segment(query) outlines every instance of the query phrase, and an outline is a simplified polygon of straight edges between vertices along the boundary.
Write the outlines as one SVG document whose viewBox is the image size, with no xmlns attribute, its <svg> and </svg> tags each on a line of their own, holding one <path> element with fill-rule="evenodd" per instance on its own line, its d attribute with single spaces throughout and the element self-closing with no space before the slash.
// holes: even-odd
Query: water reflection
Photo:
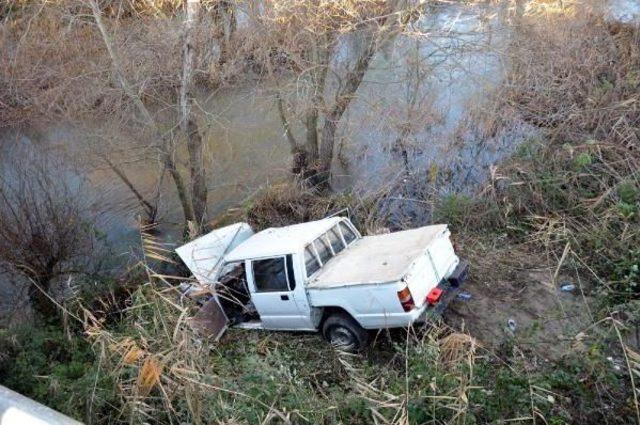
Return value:
<svg viewBox="0 0 640 425">
<path fill-rule="evenodd" d="M 440 191 L 467 190 L 485 179 L 492 164 L 514 151 L 518 144 L 531 135 L 530 128 L 519 126 L 487 138 L 464 126 L 471 105 L 481 108 L 484 97 L 503 79 L 504 67 L 501 54 L 509 34 L 495 6 L 481 5 L 449 5 L 432 9 L 404 35 L 398 38 L 377 55 L 354 101 L 341 122 L 335 186 L 339 189 L 375 190 L 395 178 L 423 178 L 431 169 L 447 170 L 447 179 L 438 179 Z M 108 143 L 107 153 L 115 158 L 129 178 L 143 194 L 151 196 L 155 190 L 159 175 L 158 154 L 123 130 L 108 129 L 103 123 L 62 123 L 35 130 L 6 132 L 2 135 L 3 173 L 20 164 L 19 159 L 29 150 L 54 158 L 69 168 L 59 178 L 82 181 L 96 217 L 101 217 L 99 224 L 111 242 L 125 246 L 137 243 L 136 217 L 140 210 L 138 202 L 131 192 L 88 147 Z M 241 202 L 264 186 L 286 178 L 290 162 L 288 146 L 278 115 L 273 91 L 268 87 L 246 87 L 200 96 L 201 128 L 206 141 L 206 157 L 210 215 L 214 216 Z M 169 177 L 163 180 L 161 190 L 160 217 L 168 228 L 182 222 L 182 213 Z M 358 44 L 345 41 L 342 51 L 345 60 Z M 169 237 L 177 238 L 177 233 L 168 232 Z"/>
</svg>

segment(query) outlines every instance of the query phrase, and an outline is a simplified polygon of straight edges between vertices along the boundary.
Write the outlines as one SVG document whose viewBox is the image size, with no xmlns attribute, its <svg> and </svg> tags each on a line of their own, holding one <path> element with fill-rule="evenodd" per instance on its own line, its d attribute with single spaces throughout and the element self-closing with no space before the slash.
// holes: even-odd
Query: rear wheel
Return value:
<svg viewBox="0 0 640 425">
<path fill-rule="evenodd" d="M 353 352 L 361 350 L 366 346 L 368 336 L 367 331 L 358 324 L 352 317 L 345 313 L 335 313 L 327 318 L 324 323 L 322 329 L 323 335 L 327 341 L 331 343 L 335 348 L 346 351 Z"/>
</svg>

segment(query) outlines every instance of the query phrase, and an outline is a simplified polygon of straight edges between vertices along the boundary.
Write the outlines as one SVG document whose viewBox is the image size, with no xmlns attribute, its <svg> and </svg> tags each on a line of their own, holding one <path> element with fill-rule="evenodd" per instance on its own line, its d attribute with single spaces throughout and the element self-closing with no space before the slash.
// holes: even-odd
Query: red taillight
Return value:
<svg viewBox="0 0 640 425">
<path fill-rule="evenodd" d="M 432 305 L 436 304 L 440 298 L 443 292 L 442 289 L 435 287 L 428 294 L 426 299 L 429 304 Z"/>
<path fill-rule="evenodd" d="M 410 291 L 408 287 L 407 287 L 402 290 L 397 292 L 399 300 L 405 312 L 407 312 L 411 310 L 415 307 L 415 304 Z"/>
</svg>

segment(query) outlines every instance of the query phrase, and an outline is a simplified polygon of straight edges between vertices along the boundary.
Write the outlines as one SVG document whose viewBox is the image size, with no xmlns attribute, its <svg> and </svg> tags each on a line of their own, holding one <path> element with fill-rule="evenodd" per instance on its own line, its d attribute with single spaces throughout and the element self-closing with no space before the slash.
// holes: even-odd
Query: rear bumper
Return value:
<svg viewBox="0 0 640 425">
<path fill-rule="evenodd" d="M 452 287 L 456 288 L 462 285 L 467 280 L 469 273 L 470 268 L 469 263 L 465 260 L 460 260 L 457 266 L 447 280 Z"/>
<path fill-rule="evenodd" d="M 460 261 L 458 265 L 448 279 L 442 281 L 438 286 L 443 291 L 441 297 L 435 305 L 431 305 L 425 301 L 419 308 L 415 308 L 409 312 L 361 315 L 353 316 L 365 329 L 371 329 L 405 327 L 415 323 L 419 323 L 428 321 L 442 314 L 450 302 L 456 296 L 467 279 L 469 272 L 469 264 L 465 261 Z"/>
<path fill-rule="evenodd" d="M 426 322 L 442 315 L 452 300 L 456 297 L 469 275 L 470 267 L 468 262 L 464 260 L 461 260 L 448 279 L 442 282 L 437 286 L 443 291 L 442 295 L 436 304 L 432 305 L 426 303 L 422 307 L 422 311 L 416 322 Z"/>
</svg>

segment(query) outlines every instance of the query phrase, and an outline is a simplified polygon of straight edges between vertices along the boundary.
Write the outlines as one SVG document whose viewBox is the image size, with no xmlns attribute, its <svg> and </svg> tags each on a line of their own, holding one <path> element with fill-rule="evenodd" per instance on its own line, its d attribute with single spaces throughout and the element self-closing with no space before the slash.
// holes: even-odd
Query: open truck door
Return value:
<svg viewBox="0 0 640 425">
<path fill-rule="evenodd" d="M 224 256 L 234 248 L 254 234 L 250 226 L 246 223 L 237 223 L 213 231 L 176 249 L 178 255 L 201 285 L 210 290 L 212 296 L 194 317 L 190 318 L 189 321 L 193 328 L 202 335 L 216 340 L 220 338 L 228 326 L 229 320 L 224 311 L 217 295 L 215 287 L 217 274 L 224 262 Z"/>
</svg>

